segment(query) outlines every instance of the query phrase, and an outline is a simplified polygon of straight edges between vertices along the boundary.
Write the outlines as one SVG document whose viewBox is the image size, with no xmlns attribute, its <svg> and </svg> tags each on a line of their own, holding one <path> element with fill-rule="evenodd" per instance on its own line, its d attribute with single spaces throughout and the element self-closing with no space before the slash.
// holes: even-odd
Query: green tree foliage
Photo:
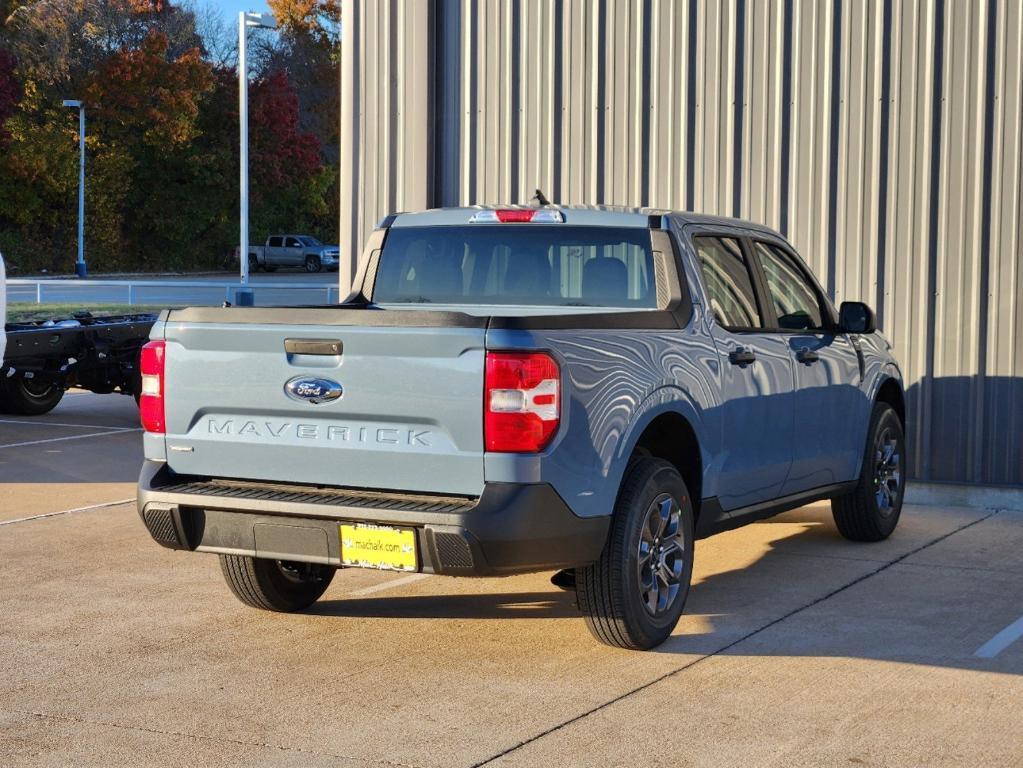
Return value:
<svg viewBox="0 0 1023 768">
<path fill-rule="evenodd" d="M 236 244 L 238 229 L 238 144 L 237 71 L 223 64 L 223 52 L 210 56 L 191 8 L 159 0 L 0 0 L 0 250 L 23 275 L 41 269 L 67 273 L 74 259 L 77 219 L 77 114 L 61 106 L 63 98 L 81 98 L 86 104 L 88 122 L 86 216 L 87 257 L 94 271 L 193 269 L 220 266 Z M 257 241 L 273 230 L 304 231 L 332 241 L 337 221 L 337 164 L 327 156 L 336 146 L 337 114 L 325 119 L 302 108 L 309 94 L 324 88 L 336 94 L 337 70 L 302 58 L 336 62 L 336 38 L 324 37 L 323 16 L 311 11 L 286 22 L 272 54 L 261 59 L 250 85 L 250 230 Z"/>
</svg>

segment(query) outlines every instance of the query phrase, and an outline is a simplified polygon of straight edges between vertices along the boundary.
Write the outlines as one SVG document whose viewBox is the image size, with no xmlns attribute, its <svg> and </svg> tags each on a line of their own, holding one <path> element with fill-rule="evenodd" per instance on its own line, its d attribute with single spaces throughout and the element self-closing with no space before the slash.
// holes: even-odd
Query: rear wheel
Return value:
<svg viewBox="0 0 1023 768">
<path fill-rule="evenodd" d="M 603 643 L 622 648 L 642 650 L 653 648 L 669 637 L 680 618 L 689 592 L 693 563 L 694 519 L 692 507 L 684 481 L 674 466 L 663 460 L 650 457 L 639 457 L 630 462 L 615 507 L 608 540 L 598 561 L 590 566 L 575 569 L 575 583 L 578 605 L 592 634 Z"/>
<path fill-rule="evenodd" d="M 312 273 L 321 272 L 321 262 L 319 257 L 312 255 L 306 257 L 304 264 L 307 272 Z"/>
<path fill-rule="evenodd" d="M 244 556 L 220 555 L 221 568 L 229 587 L 239 600 L 249 606 L 277 612 L 293 612 L 302 610 L 312 605 L 325 591 L 333 578 L 336 568 L 324 565 L 274 560 Z"/>
<path fill-rule="evenodd" d="M 848 494 L 832 499 L 832 509 L 837 528 L 844 537 L 853 541 L 874 542 L 884 540 L 894 531 L 900 517 L 905 487 L 905 442 L 901 420 L 893 408 L 885 403 L 876 403 L 873 410 L 860 477 L 856 488 Z"/>
<path fill-rule="evenodd" d="M 259 269 L 259 264 L 257 259 L 254 254 L 249 254 L 248 259 L 248 270 L 250 274 L 257 272 Z"/>
<path fill-rule="evenodd" d="M 63 397 L 64 389 L 52 384 L 37 383 L 30 379 L 8 379 L 0 383 L 0 411 L 13 414 L 28 415 L 41 415 L 53 410 Z"/>
</svg>

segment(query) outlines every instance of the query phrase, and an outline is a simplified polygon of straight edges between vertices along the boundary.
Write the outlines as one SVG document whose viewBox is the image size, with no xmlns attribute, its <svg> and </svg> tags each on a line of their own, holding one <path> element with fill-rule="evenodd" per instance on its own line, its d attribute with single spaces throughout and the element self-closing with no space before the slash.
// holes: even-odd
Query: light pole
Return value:
<svg viewBox="0 0 1023 768">
<path fill-rule="evenodd" d="M 85 179 L 85 107 L 83 102 L 79 100 L 63 100 L 63 107 L 79 108 L 79 134 L 80 152 L 79 175 L 79 201 L 78 224 L 78 248 L 75 268 L 76 274 L 79 278 L 85 278 L 87 274 L 86 264 L 84 257 L 84 226 L 85 206 L 84 201 Z"/>
<path fill-rule="evenodd" d="M 276 22 L 272 14 L 246 12 L 239 12 L 239 54 L 238 61 L 239 83 L 240 155 L 240 245 L 239 256 L 241 285 L 247 285 L 249 274 L 248 251 L 249 244 L 248 217 L 249 198 L 248 193 L 248 104 L 247 94 L 248 76 L 246 50 L 247 32 L 249 27 L 272 29 L 276 28 Z M 237 292 L 236 299 L 238 304 L 252 304 L 252 293 L 246 290 Z"/>
</svg>

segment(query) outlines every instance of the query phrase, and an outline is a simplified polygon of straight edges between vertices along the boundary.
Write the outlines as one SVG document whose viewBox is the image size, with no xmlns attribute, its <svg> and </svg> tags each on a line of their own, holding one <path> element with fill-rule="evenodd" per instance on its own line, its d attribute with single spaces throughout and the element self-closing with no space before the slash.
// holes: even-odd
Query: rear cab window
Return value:
<svg viewBox="0 0 1023 768">
<path fill-rule="evenodd" d="M 375 304 L 414 304 L 483 305 L 657 309 L 653 256 L 649 230 L 643 228 L 530 224 L 472 224 L 464 226 L 395 227 L 389 230 L 380 255 L 372 296 Z"/>
</svg>

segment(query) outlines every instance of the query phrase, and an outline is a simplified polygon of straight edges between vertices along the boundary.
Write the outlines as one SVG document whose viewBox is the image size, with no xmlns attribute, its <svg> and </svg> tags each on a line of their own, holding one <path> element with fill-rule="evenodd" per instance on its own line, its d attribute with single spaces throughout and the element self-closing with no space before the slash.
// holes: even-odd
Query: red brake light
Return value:
<svg viewBox="0 0 1023 768">
<path fill-rule="evenodd" d="M 532 221 L 535 213 L 535 209 L 498 209 L 496 213 L 498 220 L 503 223 L 523 223 Z"/>
<path fill-rule="evenodd" d="M 165 341 L 150 341 L 142 347 L 140 358 L 141 387 L 139 404 L 142 427 L 148 432 L 161 434 L 166 432 L 164 400 Z"/>
<path fill-rule="evenodd" d="M 488 352 L 486 358 L 484 405 L 484 435 L 486 451 L 528 453 L 542 451 L 554 437 L 560 422 L 560 373 L 558 364 L 550 355 L 543 353 L 511 352 Z"/>
</svg>

